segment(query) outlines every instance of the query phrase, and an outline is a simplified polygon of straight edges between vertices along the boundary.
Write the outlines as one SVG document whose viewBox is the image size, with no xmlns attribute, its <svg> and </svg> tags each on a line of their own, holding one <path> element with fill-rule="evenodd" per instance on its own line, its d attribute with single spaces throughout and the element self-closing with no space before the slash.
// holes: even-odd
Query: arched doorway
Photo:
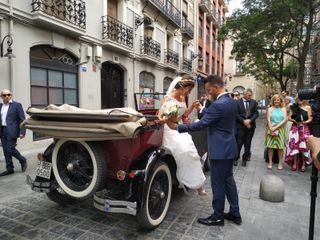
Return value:
<svg viewBox="0 0 320 240">
<path fill-rule="evenodd" d="M 32 107 L 43 108 L 51 104 L 59 105 L 66 104 L 75 106 L 79 106 L 79 94 L 78 71 L 78 58 L 71 53 L 63 49 L 59 49 L 48 45 L 40 45 L 30 48 L 30 93 L 31 105 Z M 47 137 L 33 131 L 33 140 L 37 140 L 47 138 Z"/>
<path fill-rule="evenodd" d="M 78 68 L 77 61 L 79 60 L 66 50 L 56 48 L 46 45 L 41 45 L 30 48 L 30 75 L 31 97 L 31 106 L 40 108 L 51 104 L 60 105 L 65 103 L 76 106 L 79 106 L 78 86 Z"/>
<path fill-rule="evenodd" d="M 109 108 L 115 108 L 124 107 L 124 72 L 120 66 L 116 64 L 110 62 L 106 62 L 102 64 L 101 75 L 101 107 L 102 109 Z"/>
</svg>

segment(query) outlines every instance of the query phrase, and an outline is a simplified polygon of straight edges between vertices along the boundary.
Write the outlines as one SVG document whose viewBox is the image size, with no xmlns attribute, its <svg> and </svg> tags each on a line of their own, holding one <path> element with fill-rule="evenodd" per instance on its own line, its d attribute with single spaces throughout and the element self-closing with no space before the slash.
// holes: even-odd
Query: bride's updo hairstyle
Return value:
<svg viewBox="0 0 320 240">
<path fill-rule="evenodd" d="M 195 86 L 195 82 L 192 76 L 190 75 L 183 75 L 181 80 L 176 84 L 174 88 L 177 89 L 188 87 L 194 88 L 193 87 Z"/>
</svg>

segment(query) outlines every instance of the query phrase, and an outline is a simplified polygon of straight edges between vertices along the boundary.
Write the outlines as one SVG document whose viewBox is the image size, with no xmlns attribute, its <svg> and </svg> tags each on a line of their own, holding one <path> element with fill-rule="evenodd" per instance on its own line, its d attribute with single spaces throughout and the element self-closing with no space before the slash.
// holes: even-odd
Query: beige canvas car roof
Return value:
<svg viewBox="0 0 320 240">
<path fill-rule="evenodd" d="M 89 110 L 79 108 L 66 104 L 60 106 L 50 105 L 43 109 L 33 108 L 32 107 L 28 108 L 27 112 L 30 116 L 20 126 L 37 133 L 50 137 L 84 141 L 97 141 L 115 139 L 135 138 L 142 126 L 146 124 L 146 118 L 140 113 L 131 108 L 103 109 L 105 110 Z"/>
</svg>

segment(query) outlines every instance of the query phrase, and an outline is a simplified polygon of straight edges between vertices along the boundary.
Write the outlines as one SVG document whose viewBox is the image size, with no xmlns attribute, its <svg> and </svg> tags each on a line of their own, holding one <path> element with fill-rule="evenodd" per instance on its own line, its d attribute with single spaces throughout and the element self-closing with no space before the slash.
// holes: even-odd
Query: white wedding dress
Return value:
<svg viewBox="0 0 320 240">
<path fill-rule="evenodd" d="M 205 177 L 203 173 L 199 155 L 192 139 L 191 135 L 187 133 L 180 133 L 176 130 L 171 130 L 165 123 L 164 128 L 163 141 L 162 146 L 170 150 L 172 154 L 175 159 L 177 167 L 176 176 L 179 182 L 182 187 L 184 185 L 191 189 L 197 189 L 201 187 L 204 183 Z M 179 112 L 178 116 L 181 117 L 186 110 L 186 106 L 185 102 L 180 102 L 175 99 L 170 97 L 169 101 L 175 101 L 179 107 Z M 181 119 L 179 123 L 182 123 Z"/>
</svg>

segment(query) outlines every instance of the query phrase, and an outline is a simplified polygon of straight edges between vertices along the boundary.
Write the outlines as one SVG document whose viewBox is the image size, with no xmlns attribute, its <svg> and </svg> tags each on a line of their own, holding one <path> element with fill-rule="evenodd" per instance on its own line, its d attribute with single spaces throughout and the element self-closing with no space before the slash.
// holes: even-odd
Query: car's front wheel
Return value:
<svg viewBox="0 0 320 240">
<path fill-rule="evenodd" d="M 143 196 L 144 203 L 142 209 L 139 210 L 137 214 L 137 220 L 141 226 L 148 229 L 152 229 L 158 226 L 162 222 L 166 215 L 170 204 L 172 189 L 172 178 L 170 170 L 167 164 L 161 161 L 155 165 L 151 175 L 148 180 L 146 188 L 147 190 L 145 196 Z"/>
<path fill-rule="evenodd" d="M 92 142 L 74 141 L 59 139 L 54 148 L 52 154 L 52 165 L 54 176 L 58 184 L 64 192 L 73 198 L 78 199 L 83 199 L 92 196 L 97 191 L 103 188 L 106 175 L 106 166 L 103 152 L 99 142 Z"/>
</svg>

